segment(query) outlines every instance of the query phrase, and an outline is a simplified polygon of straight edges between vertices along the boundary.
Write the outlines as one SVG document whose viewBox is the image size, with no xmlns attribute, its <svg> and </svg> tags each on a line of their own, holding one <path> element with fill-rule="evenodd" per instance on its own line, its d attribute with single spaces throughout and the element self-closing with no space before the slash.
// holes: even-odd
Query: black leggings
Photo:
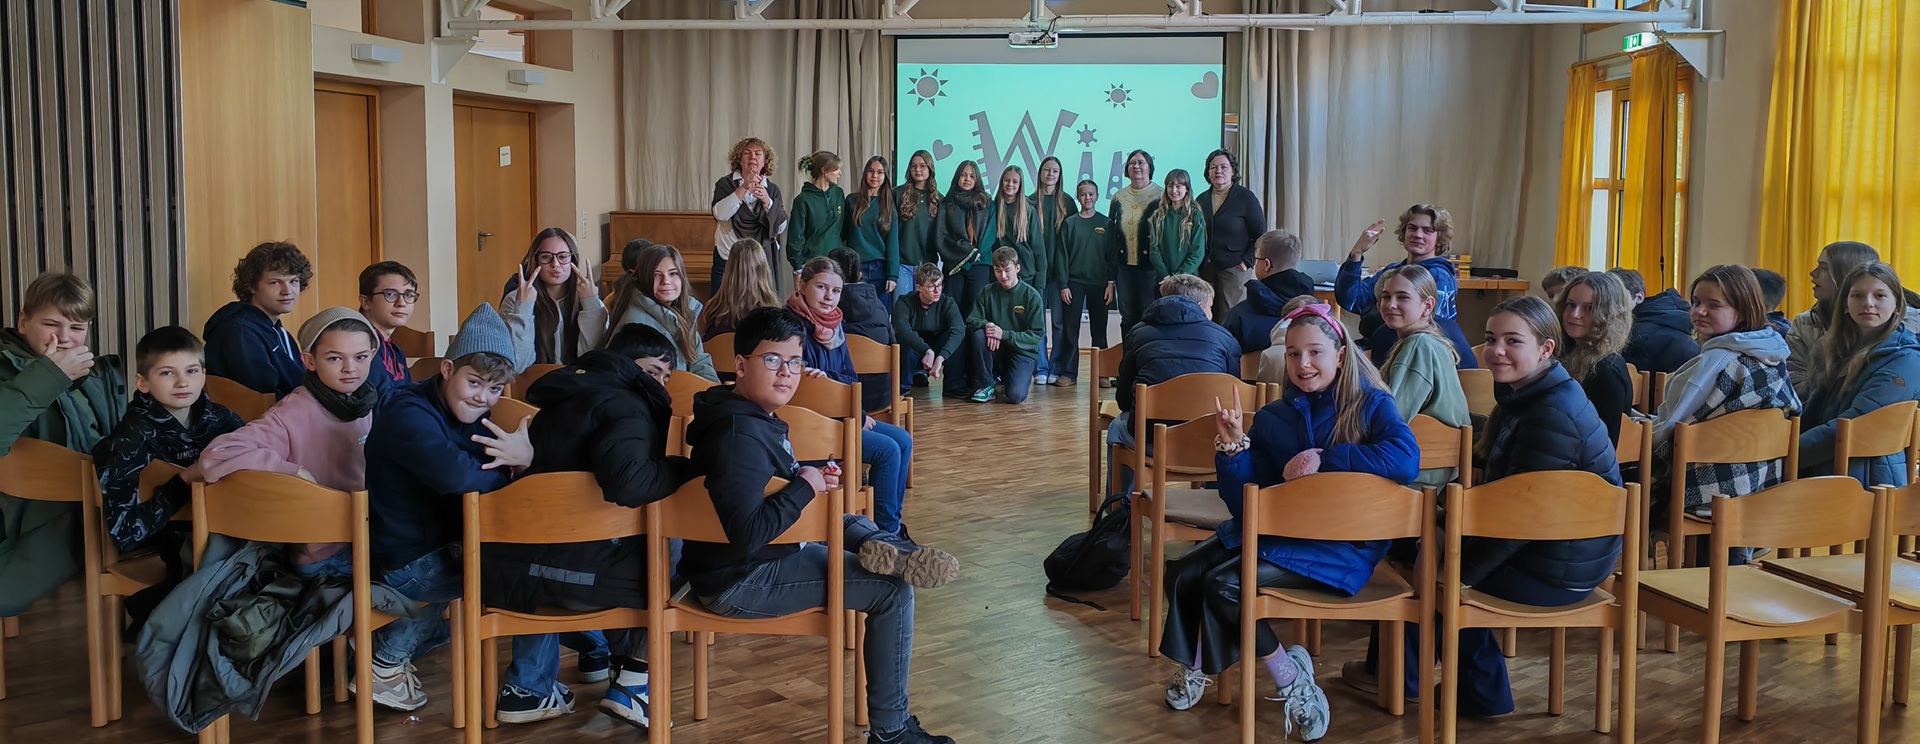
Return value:
<svg viewBox="0 0 1920 744">
<path fill-rule="evenodd" d="M 1224 672 L 1240 659 L 1241 550 L 1224 547 L 1218 537 L 1210 537 L 1167 565 L 1164 581 L 1169 606 L 1159 651 L 1168 658 L 1189 667 L 1198 666 L 1209 676 Z M 1269 588 L 1327 588 L 1322 583 L 1262 560 L 1257 569 L 1258 586 Z M 1256 657 L 1265 658 L 1279 649 L 1279 639 L 1264 622 L 1256 627 Z"/>
</svg>

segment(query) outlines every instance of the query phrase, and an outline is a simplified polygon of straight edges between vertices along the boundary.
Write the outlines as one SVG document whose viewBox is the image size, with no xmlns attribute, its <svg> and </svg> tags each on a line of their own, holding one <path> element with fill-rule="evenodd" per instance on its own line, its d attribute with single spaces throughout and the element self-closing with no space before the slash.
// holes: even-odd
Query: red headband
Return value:
<svg viewBox="0 0 1920 744">
<path fill-rule="evenodd" d="M 1346 328 L 1334 314 L 1333 306 L 1323 303 L 1310 303 L 1300 307 L 1285 315 L 1283 319 L 1289 323 L 1303 316 L 1310 315 L 1320 318 L 1333 328 L 1337 340 L 1346 342 Z"/>
</svg>

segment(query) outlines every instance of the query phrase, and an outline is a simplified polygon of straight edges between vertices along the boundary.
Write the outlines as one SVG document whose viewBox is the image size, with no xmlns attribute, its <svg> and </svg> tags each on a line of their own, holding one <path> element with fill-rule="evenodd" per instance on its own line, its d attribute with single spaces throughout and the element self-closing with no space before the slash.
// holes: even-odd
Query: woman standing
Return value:
<svg viewBox="0 0 1920 744">
<path fill-rule="evenodd" d="M 770 267 L 769 281 L 784 296 L 792 287 L 792 270 L 779 243 L 787 228 L 788 214 L 779 187 L 770 181 L 776 159 L 773 149 L 761 139 L 750 137 L 739 141 L 731 148 L 728 158 L 731 172 L 716 182 L 712 198 L 712 212 L 716 220 L 714 258 L 710 287 L 721 286 L 735 244 L 742 240 L 755 240 L 766 254 L 764 263 Z"/>
<path fill-rule="evenodd" d="M 606 328 L 607 309 L 583 270 L 576 238 L 562 228 L 546 228 L 536 235 L 522 261 L 517 275 L 508 279 L 499 310 L 508 327 L 516 353 L 516 369 L 523 370 L 533 364 L 571 364 L 579 354 L 599 347 Z"/>
<path fill-rule="evenodd" d="M 895 189 L 898 224 L 899 266 L 895 278 L 895 296 L 902 297 L 915 291 L 915 270 L 920 264 L 937 262 L 939 255 L 934 242 L 941 195 L 936 183 L 932 156 L 927 150 L 914 152 L 908 162 L 905 181 Z"/>
<path fill-rule="evenodd" d="M 990 280 L 990 249 L 994 234 L 991 198 L 982 186 L 978 166 L 972 161 L 964 161 L 956 169 L 946 196 L 942 201 L 936 239 L 937 252 L 947 276 L 944 295 L 954 298 L 964 318 L 970 312 L 974 301 Z"/>
<path fill-rule="evenodd" d="M 1920 399 L 1920 390 L 1907 380 L 1920 380 L 1920 338 L 1901 324 L 1908 309 L 1903 286 L 1891 266 L 1873 261 L 1856 268 L 1839 282 L 1838 302 L 1844 302 L 1844 316 L 1826 332 L 1824 352 L 1815 359 L 1808 380 L 1813 392 L 1807 400 L 1801 436 L 1801 476 L 1833 474 L 1834 446 L 1838 419 L 1858 417 L 1903 401 Z M 1849 463 L 1848 473 L 1866 485 L 1908 485 L 1906 455 L 1901 453 Z"/>
<path fill-rule="evenodd" d="M 1045 271 L 1036 271 L 1031 282 L 1041 293 L 1045 311 L 1052 318 L 1042 335 L 1040 357 L 1036 370 L 1035 384 L 1053 384 L 1059 376 L 1075 377 L 1072 371 L 1063 376 L 1054 368 L 1053 357 L 1061 355 L 1053 349 L 1063 330 L 1062 307 L 1062 291 L 1065 285 L 1057 276 L 1060 272 L 1055 269 L 1061 259 L 1059 232 L 1066 218 L 1077 211 L 1074 201 L 1063 190 L 1061 162 L 1055 157 L 1049 156 L 1043 159 L 1037 171 L 1035 187 L 1029 201 L 1039 225 L 1034 242 L 1035 260 L 1047 267 Z"/>
<path fill-rule="evenodd" d="M 1168 173 L 1161 198 L 1149 206 L 1145 219 L 1147 239 L 1150 246 L 1149 255 L 1157 280 L 1176 274 L 1197 274 L 1204 255 L 1207 230 L 1205 219 L 1192 197 L 1191 184 L 1188 173 L 1182 169 L 1174 169 Z"/>
<path fill-rule="evenodd" d="M 824 257 L 831 250 L 841 246 L 845 231 L 846 198 L 838 183 L 842 175 L 840 157 L 823 149 L 802 159 L 798 167 L 810 177 L 794 201 L 788 245 L 788 257 L 793 265 L 799 266 L 814 258 Z"/>
<path fill-rule="evenodd" d="M 1128 155 L 1124 166 L 1129 185 L 1117 191 L 1110 202 L 1108 214 L 1109 228 L 1108 235 L 1117 258 L 1115 300 L 1120 312 L 1122 336 L 1139 321 L 1146 308 L 1156 298 L 1157 280 L 1148 253 L 1151 245 L 1145 235 L 1145 215 L 1148 207 L 1160 199 L 1163 189 L 1152 181 L 1154 170 L 1152 156 L 1143 150 L 1135 150 Z"/>
<path fill-rule="evenodd" d="M 636 246 L 637 240 L 625 248 L 629 255 L 637 254 L 634 273 L 623 278 L 613 297 L 612 309 L 620 314 L 608 330 L 609 339 L 624 325 L 637 323 L 651 327 L 665 335 L 675 346 L 675 367 L 711 381 L 719 381 L 710 355 L 706 353 L 697 328 L 702 306 L 686 289 L 683 257 L 677 249 L 669 245 L 651 244 Z"/>
<path fill-rule="evenodd" d="M 1632 407 L 1632 381 L 1622 354 L 1632 327 L 1632 301 L 1623 283 L 1616 277 L 1605 272 L 1590 272 L 1573 276 L 1554 296 L 1552 302 L 1562 330 L 1562 339 L 1556 355 L 1570 377 L 1579 383 L 1607 429 L 1611 441 L 1617 441 L 1622 418 Z"/>
<path fill-rule="evenodd" d="M 899 223 L 886 158 L 874 155 L 865 163 L 859 188 L 846 200 L 847 206 L 844 244 L 855 252 L 861 265 L 861 274 L 880 296 L 890 298 L 897 287 L 900 264 Z"/>
<path fill-rule="evenodd" d="M 1259 197 L 1239 183 L 1238 160 L 1231 151 L 1220 149 L 1210 153 L 1206 161 L 1205 176 L 1210 187 L 1198 196 L 1197 201 L 1207 220 L 1206 256 L 1200 268 L 1200 276 L 1215 287 L 1214 317 L 1225 318 L 1228 310 L 1246 299 L 1246 282 L 1253 279 L 1253 242 L 1267 231 L 1264 209 Z"/>
</svg>

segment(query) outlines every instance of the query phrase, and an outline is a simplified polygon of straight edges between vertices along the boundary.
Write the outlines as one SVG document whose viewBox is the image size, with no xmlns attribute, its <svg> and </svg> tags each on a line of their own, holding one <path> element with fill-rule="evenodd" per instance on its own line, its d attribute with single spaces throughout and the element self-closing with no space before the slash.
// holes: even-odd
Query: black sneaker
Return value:
<svg viewBox="0 0 1920 744">
<path fill-rule="evenodd" d="M 499 697 L 496 719 L 502 723 L 528 723 L 551 719 L 572 712 L 574 705 L 574 696 L 566 685 L 556 682 L 548 693 L 543 696 L 532 693 L 511 685 L 503 685 Z"/>
<path fill-rule="evenodd" d="M 596 653 L 580 653 L 578 656 L 577 667 L 582 683 L 595 683 L 606 681 L 609 677 L 610 663 L 608 655 Z"/>
<path fill-rule="evenodd" d="M 934 548 L 920 546 L 896 535 L 882 534 L 861 544 L 858 549 L 860 566 L 871 573 L 900 577 L 910 585 L 920 588 L 935 588 L 957 579 L 959 566 L 956 558 L 947 552 Z"/>
<path fill-rule="evenodd" d="M 957 744 L 951 737 L 933 735 L 923 729 L 916 717 L 909 717 L 904 728 L 898 731 L 887 733 L 869 731 L 867 735 L 870 741 L 876 744 Z"/>
</svg>

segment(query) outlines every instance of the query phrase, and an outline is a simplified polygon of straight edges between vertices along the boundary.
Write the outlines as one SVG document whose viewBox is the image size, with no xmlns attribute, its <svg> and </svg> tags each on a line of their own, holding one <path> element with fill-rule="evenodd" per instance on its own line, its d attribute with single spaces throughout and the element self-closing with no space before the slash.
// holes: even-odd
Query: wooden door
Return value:
<svg viewBox="0 0 1920 744">
<path fill-rule="evenodd" d="M 460 287 L 459 304 L 461 317 L 482 302 L 499 303 L 506 280 L 513 275 L 535 232 L 536 196 L 533 110 L 488 102 L 457 103 L 454 118 L 456 153 L 455 163 Z"/>
<path fill-rule="evenodd" d="M 326 81 L 315 81 L 316 184 L 317 190 L 318 244 L 306 250 L 315 270 L 312 290 L 304 293 L 295 315 L 304 319 L 325 306 L 358 307 L 358 273 L 369 264 L 382 260 L 377 88 Z"/>
</svg>

